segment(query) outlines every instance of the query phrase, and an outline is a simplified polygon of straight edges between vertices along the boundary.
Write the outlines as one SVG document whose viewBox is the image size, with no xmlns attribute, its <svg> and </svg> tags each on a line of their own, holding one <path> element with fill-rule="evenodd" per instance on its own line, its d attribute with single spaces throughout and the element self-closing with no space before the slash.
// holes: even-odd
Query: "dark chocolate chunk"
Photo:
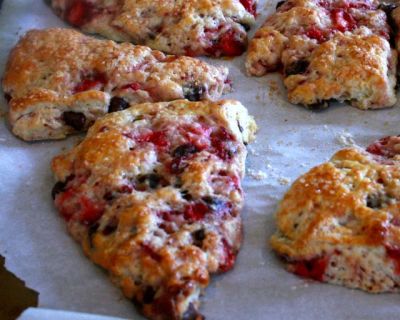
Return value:
<svg viewBox="0 0 400 320">
<path fill-rule="evenodd" d="M 245 30 L 245 31 L 249 31 L 251 28 L 249 24 L 244 23 L 240 23 Z"/>
<path fill-rule="evenodd" d="M 153 287 L 149 286 L 148 286 L 144 289 L 143 298 L 143 303 L 146 304 L 151 304 L 153 302 L 156 292 Z"/>
<path fill-rule="evenodd" d="M 190 194 L 188 190 L 182 190 L 181 193 L 182 196 L 185 200 L 189 201 L 193 199 L 192 195 Z"/>
<path fill-rule="evenodd" d="M 108 110 L 109 113 L 125 110 L 125 109 L 129 108 L 130 104 L 124 99 L 120 97 L 113 97 L 110 101 L 110 102 Z"/>
<path fill-rule="evenodd" d="M 93 238 L 97 231 L 99 227 L 99 223 L 94 223 L 88 227 L 88 239 L 90 247 L 93 248 Z"/>
<path fill-rule="evenodd" d="M 379 209 L 383 207 L 384 202 L 381 195 L 377 194 L 368 195 L 366 199 L 366 206 L 372 209 Z"/>
<path fill-rule="evenodd" d="M 192 83 L 182 87 L 184 98 L 190 101 L 199 101 L 202 97 L 205 90 L 203 86 L 194 84 Z"/>
<path fill-rule="evenodd" d="M 183 144 L 175 149 L 173 152 L 173 157 L 178 158 L 184 157 L 197 152 L 200 151 L 192 144 Z"/>
<path fill-rule="evenodd" d="M 51 193 L 53 201 L 55 199 L 56 195 L 60 193 L 65 191 L 65 188 L 67 183 L 65 182 L 58 181 L 54 186 Z"/>
<path fill-rule="evenodd" d="M 86 118 L 84 114 L 80 112 L 77 112 L 67 111 L 63 113 L 62 118 L 66 125 L 73 127 L 75 130 L 79 131 L 85 128 Z"/>
<path fill-rule="evenodd" d="M 5 93 L 4 96 L 4 97 L 8 104 L 9 101 L 10 103 L 11 98 L 12 98 L 10 94 Z"/>
<path fill-rule="evenodd" d="M 293 62 L 285 68 L 285 75 L 286 77 L 292 75 L 305 73 L 309 65 L 309 61 L 305 60 L 298 60 Z"/>
<path fill-rule="evenodd" d="M 198 247 L 202 247 L 203 241 L 206 238 L 204 229 L 200 229 L 192 233 L 193 243 L 194 245 Z"/>
<path fill-rule="evenodd" d="M 286 1 L 279 1 L 278 3 L 277 1 L 276 8 L 277 9 L 283 5 Z"/>
<path fill-rule="evenodd" d="M 150 173 L 152 174 L 140 175 L 138 178 L 138 182 L 142 184 L 145 183 L 152 189 L 156 189 L 159 185 L 162 179 L 163 178 L 159 175 L 154 173 Z"/>
</svg>

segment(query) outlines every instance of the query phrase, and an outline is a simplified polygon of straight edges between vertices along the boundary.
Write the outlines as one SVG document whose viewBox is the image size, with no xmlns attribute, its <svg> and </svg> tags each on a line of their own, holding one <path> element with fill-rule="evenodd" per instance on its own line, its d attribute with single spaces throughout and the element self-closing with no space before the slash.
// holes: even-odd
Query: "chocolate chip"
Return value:
<svg viewBox="0 0 400 320">
<path fill-rule="evenodd" d="M 130 104 L 124 99 L 120 97 L 113 97 L 110 101 L 108 112 L 110 113 L 124 110 L 128 108 L 129 108 Z"/>
<path fill-rule="evenodd" d="M 203 86 L 192 84 L 188 84 L 188 85 L 182 87 L 184 98 L 189 100 L 190 101 L 199 101 L 202 97 L 205 90 Z"/>
<path fill-rule="evenodd" d="M 193 243 L 196 246 L 201 248 L 203 243 L 203 241 L 205 238 L 206 237 L 204 229 L 200 229 L 192 233 Z"/>
<path fill-rule="evenodd" d="M 84 114 L 80 112 L 77 112 L 67 111 L 63 113 L 62 118 L 66 125 L 73 127 L 75 130 L 79 131 L 83 129 L 85 125 L 86 121 L 86 118 Z"/>
<path fill-rule="evenodd" d="M 162 179 L 163 178 L 159 175 L 154 173 L 150 173 L 152 174 L 140 175 L 138 178 L 138 182 L 142 184 L 145 183 L 152 189 L 156 189 L 159 185 Z"/>
<path fill-rule="evenodd" d="M 286 77 L 292 75 L 305 73 L 309 65 L 309 61 L 305 60 L 298 60 L 293 62 L 285 68 L 285 73 Z"/>
<path fill-rule="evenodd" d="M 93 242 L 93 238 L 99 227 L 99 223 L 95 223 L 91 225 L 90 225 L 88 229 L 88 239 L 90 247 L 92 248 L 94 247 Z"/>
<path fill-rule="evenodd" d="M 367 196 L 366 203 L 367 207 L 371 208 L 372 209 L 379 209 L 383 207 L 384 202 L 381 195 L 376 194 L 371 194 Z"/>
<path fill-rule="evenodd" d="M 286 1 L 279 1 L 276 5 L 276 9 L 277 9 L 283 5 Z"/>
<path fill-rule="evenodd" d="M 115 217 L 111 219 L 103 230 L 102 233 L 102 234 L 106 236 L 110 235 L 116 231 L 118 227 L 118 221 Z"/>
<path fill-rule="evenodd" d="M 194 306 L 193 303 L 190 303 L 188 308 L 185 312 L 182 317 L 182 320 L 203 320 L 205 319 L 204 316 L 201 315 Z"/>
<path fill-rule="evenodd" d="M 146 304 L 151 304 L 153 302 L 154 298 L 156 292 L 153 287 L 149 286 L 148 286 L 144 289 L 143 298 L 143 303 Z"/>
<path fill-rule="evenodd" d="M 67 183 L 59 181 L 54 186 L 51 193 L 52 197 L 53 201 L 57 195 L 58 194 L 65 191 L 65 188 Z"/>
<path fill-rule="evenodd" d="M 188 190 L 182 190 L 181 193 L 182 196 L 185 200 L 189 201 L 193 199 L 192 195 L 190 194 Z"/>
<path fill-rule="evenodd" d="M 240 23 L 241 26 L 242 24 L 242 27 L 246 30 L 244 31 L 249 31 L 251 28 L 249 24 L 244 23 Z"/>
<path fill-rule="evenodd" d="M 4 97 L 8 104 L 9 101 L 10 103 L 11 98 L 12 98 L 10 94 L 6 93 L 5 92 Z"/>
<path fill-rule="evenodd" d="M 197 152 L 200 151 L 192 144 L 183 144 L 175 149 L 173 152 L 173 157 L 178 158 L 184 157 Z"/>
</svg>

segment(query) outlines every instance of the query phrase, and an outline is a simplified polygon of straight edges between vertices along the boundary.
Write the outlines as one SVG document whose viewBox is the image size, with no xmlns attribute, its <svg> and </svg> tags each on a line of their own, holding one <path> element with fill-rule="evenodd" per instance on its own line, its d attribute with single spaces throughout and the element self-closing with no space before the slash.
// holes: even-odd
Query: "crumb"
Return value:
<svg viewBox="0 0 400 320">
<path fill-rule="evenodd" d="M 266 172 L 260 170 L 256 170 L 248 168 L 247 171 L 247 175 L 251 177 L 256 180 L 262 180 L 267 178 L 268 176 Z"/>
<path fill-rule="evenodd" d="M 281 177 L 279 179 L 278 177 L 278 182 L 282 185 L 288 185 L 290 183 L 290 179 L 289 178 Z"/>
<path fill-rule="evenodd" d="M 344 147 L 354 147 L 358 145 L 355 142 L 351 133 L 345 131 L 341 131 L 343 132 L 336 134 L 335 139 L 337 143 Z"/>
</svg>

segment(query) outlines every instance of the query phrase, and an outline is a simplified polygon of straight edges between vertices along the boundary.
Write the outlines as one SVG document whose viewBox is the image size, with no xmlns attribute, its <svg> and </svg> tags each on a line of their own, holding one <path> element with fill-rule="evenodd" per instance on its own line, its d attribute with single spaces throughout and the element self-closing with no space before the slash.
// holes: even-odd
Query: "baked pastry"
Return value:
<svg viewBox="0 0 400 320">
<path fill-rule="evenodd" d="M 366 151 L 354 148 L 345 149 L 338 152 L 327 162 L 314 168 L 296 180 L 285 195 L 279 206 L 276 217 L 278 230 L 271 239 L 272 247 L 285 262 L 289 271 L 304 277 L 376 293 L 399 291 L 400 277 L 400 136 L 384 138 L 368 147 Z"/>
<path fill-rule="evenodd" d="M 284 83 L 288 91 L 288 98 L 291 103 L 303 105 L 311 109 L 326 108 L 331 100 L 347 101 L 352 105 L 361 109 L 374 109 L 392 106 L 396 101 L 395 89 L 396 81 L 397 52 L 390 47 L 389 39 L 391 30 L 387 22 L 387 16 L 384 10 L 380 10 L 379 2 L 375 0 L 289 0 L 278 4 L 276 13 L 269 17 L 250 42 L 246 63 L 246 69 L 249 75 L 261 76 L 269 72 L 282 69 L 284 77 Z"/>
<path fill-rule="evenodd" d="M 55 158 L 51 164 L 57 180 L 52 192 L 57 209 L 66 220 L 69 232 L 82 246 L 85 253 L 92 261 L 108 270 L 114 283 L 122 288 L 124 294 L 136 304 L 144 315 L 152 319 L 202 319 L 198 312 L 200 294 L 209 282 L 210 274 L 229 271 L 233 266 L 240 245 L 242 227 L 240 213 L 243 203 L 243 192 L 241 187 L 246 155 L 246 144 L 254 138 L 256 127 L 255 122 L 239 102 L 229 100 L 217 102 L 190 102 L 186 100 L 178 100 L 173 102 L 140 104 L 123 111 L 107 115 L 99 120 L 90 128 L 84 141 L 70 151 Z"/>
<path fill-rule="evenodd" d="M 64 138 L 68 134 L 86 129 L 98 118 L 107 113 L 124 109 L 131 103 L 166 101 L 185 98 L 191 100 L 216 99 L 231 88 L 227 68 L 213 66 L 194 58 L 169 56 L 149 48 L 125 43 L 119 44 L 112 41 L 99 40 L 69 29 L 48 29 L 29 31 L 11 52 L 3 80 L 3 88 L 10 105 L 9 118 L 13 133 L 25 140 L 56 139 Z"/>
<path fill-rule="evenodd" d="M 138 44 L 143 44 L 155 49 L 174 54 L 196 56 L 200 55 L 221 56 L 236 56 L 242 54 L 246 47 L 247 41 L 246 32 L 254 22 L 256 11 L 256 0 L 184 0 L 174 1 L 159 0 L 155 1 L 145 0 L 113 0 L 109 1 L 93 0 L 51 0 L 52 6 L 57 14 L 72 25 L 81 29 L 86 32 L 100 34 L 108 38 L 118 41 L 128 41 Z"/>
</svg>

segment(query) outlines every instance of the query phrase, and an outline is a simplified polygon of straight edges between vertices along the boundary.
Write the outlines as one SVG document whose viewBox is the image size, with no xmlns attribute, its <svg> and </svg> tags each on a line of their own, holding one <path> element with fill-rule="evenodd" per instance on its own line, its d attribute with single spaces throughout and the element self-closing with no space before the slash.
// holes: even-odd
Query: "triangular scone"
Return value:
<svg viewBox="0 0 400 320">
<path fill-rule="evenodd" d="M 108 270 L 114 283 L 123 289 L 124 295 L 135 303 L 143 314 L 152 319 L 201 319 L 198 311 L 200 295 L 209 282 L 210 274 L 228 271 L 232 268 L 241 242 L 242 228 L 240 213 L 243 205 L 243 193 L 240 182 L 244 174 L 247 143 L 255 138 L 256 123 L 239 102 L 229 100 L 217 102 L 193 102 L 179 100 L 169 103 L 139 104 L 132 108 L 105 116 L 92 126 L 83 142 L 68 152 L 55 158 L 51 165 L 58 181 L 52 191 L 56 207 L 67 222 L 69 232 L 82 246 L 84 251 L 91 260 Z"/>
<path fill-rule="evenodd" d="M 119 44 L 109 40 L 99 40 L 70 29 L 31 30 L 23 37 L 11 52 L 3 80 L 3 88 L 10 105 L 9 117 L 13 133 L 25 140 L 58 139 L 63 138 L 68 134 L 86 129 L 99 117 L 107 113 L 124 109 L 131 103 L 166 101 L 185 98 L 194 101 L 206 99 L 216 99 L 231 88 L 227 68 L 213 66 L 194 58 L 170 56 L 143 46 L 136 46 L 127 43 Z"/>
<path fill-rule="evenodd" d="M 364 290 L 370 292 L 398 292 L 400 284 L 400 137 L 387 137 L 369 146 L 366 151 L 353 148 L 341 150 L 334 155 L 331 160 L 314 168 L 296 180 L 284 197 L 279 206 L 276 217 L 278 230 L 271 240 L 272 247 L 285 262 L 289 270 L 301 276 L 315 279 L 321 281 Z"/>
<path fill-rule="evenodd" d="M 256 8 L 256 0 L 159 0 L 155 1 L 149 0 L 51 0 L 52 6 L 57 14 L 72 25 L 81 29 L 86 32 L 100 34 L 108 38 L 120 41 L 130 41 L 136 44 L 142 44 L 169 53 L 184 55 L 236 56 L 242 54 L 246 47 L 248 30 L 255 20 Z"/>
<path fill-rule="evenodd" d="M 288 91 L 288 98 L 291 103 L 303 105 L 310 109 L 326 108 L 331 101 L 345 101 L 360 109 L 374 109 L 392 106 L 396 101 L 395 89 L 396 81 L 397 53 L 390 46 L 389 40 L 391 31 L 388 23 L 387 8 L 381 6 L 377 0 L 290 0 L 278 3 L 276 13 L 269 17 L 250 42 L 246 62 L 247 72 L 251 75 L 261 76 L 272 71 L 283 70 L 284 83 Z"/>
</svg>

